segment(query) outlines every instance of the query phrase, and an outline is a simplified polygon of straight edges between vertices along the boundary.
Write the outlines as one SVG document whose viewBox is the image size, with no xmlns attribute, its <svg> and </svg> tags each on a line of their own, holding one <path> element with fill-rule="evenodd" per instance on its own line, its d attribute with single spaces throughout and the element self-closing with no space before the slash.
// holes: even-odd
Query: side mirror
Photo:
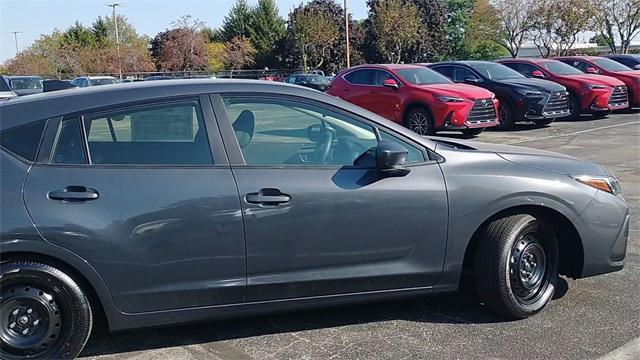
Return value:
<svg viewBox="0 0 640 360">
<path fill-rule="evenodd" d="M 408 150 L 396 143 L 383 140 L 378 143 L 378 144 L 375 150 L 375 156 L 376 168 L 380 171 L 388 175 L 401 176 L 408 174 L 409 170 L 403 167 L 408 155 Z"/>
<path fill-rule="evenodd" d="M 535 70 L 531 72 L 531 76 L 535 78 L 545 78 L 545 76 L 542 71 L 538 70 Z"/>
<path fill-rule="evenodd" d="M 590 67 L 586 67 L 585 72 L 585 73 L 592 74 L 597 74 L 599 73 L 597 69 L 593 67 L 589 66 Z"/>
<path fill-rule="evenodd" d="M 469 83 L 475 84 L 480 83 L 480 79 L 477 78 L 473 76 L 468 76 L 464 78 L 464 82 Z"/>
<path fill-rule="evenodd" d="M 397 82 L 393 79 L 385 79 L 383 82 L 383 86 L 386 87 L 395 89 L 399 88 L 399 86 Z"/>
</svg>

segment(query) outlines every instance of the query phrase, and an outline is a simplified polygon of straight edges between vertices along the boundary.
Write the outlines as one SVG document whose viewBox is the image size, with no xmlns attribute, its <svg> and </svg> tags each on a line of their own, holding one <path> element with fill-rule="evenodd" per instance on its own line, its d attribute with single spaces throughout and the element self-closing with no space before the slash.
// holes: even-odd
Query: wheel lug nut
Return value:
<svg viewBox="0 0 640 360">
<path fill-rule="evenodd" d="M 10 324 L 9 327 L 9 328 L 13 329 L 16 325 L 16 323 L 14 322 Z"/>
<path fill-rule="evenodd" d="M 19 311 L 19 309 L 15 309 L 12 313 L 12 315 L 18 315 Z"/>
<path fill-rule="evenodd" d="M 34 326 L 37 326 L 39 324 L 40 320 L 35 320 L 33 323 Z"/>
<path fill-rule="evenodd" d="M 28 333 L 29 329 L 27 328 L 28 329 L 24 329 L 22 332 L 23 335 L 26 335 Z"/>
<path fill-rule="evenodd" d="M 27 311 L 27 314 L 31 314 L 33 311 L 30 307 Z"/>
</svg>

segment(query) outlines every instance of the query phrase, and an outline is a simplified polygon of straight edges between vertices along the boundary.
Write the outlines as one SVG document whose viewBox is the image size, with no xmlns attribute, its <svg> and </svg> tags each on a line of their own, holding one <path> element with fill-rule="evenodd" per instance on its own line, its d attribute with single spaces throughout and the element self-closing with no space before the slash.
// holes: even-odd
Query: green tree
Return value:
<svg viewBox="0 0 640 360">
<path fill-rule="evenodd" d="M 506 55 L 507 51 L 500 45 L 493 40 L 500 36 L 500 24 L 496 10 L 487 0 L 475 0 L 473 9 L 465 35 L 462 46 L 464 58 L 474 60 L 492 60 L 502 56 Z"/>
<path fill-rule="evenodd" d="M 209 26 L 204 26 L 201 31 L 202 36 L 204 37 L 205 41 L 209 43 L 222 42 L 224 41 L 221 30 L 215 28 L 207 27 Z"/>
<path fill-rule="evenodd" d="M 327 12 L 317 6 L 318 2 L 314 1 L 305 5 L 301 5 L 296 8 L 289 14 L 288 31 L 289 42 L 293 49 L 297 64 L 305 71 L 320 69 L 323 65 L 330 53 L 330 48 L 336 45 L 339 35 L 339 27 L 335 19 Z"/>
<path fill-rule="evenodd" d="M 386 62 L 393 63 L 400 63 L 407 59 L 407 55 L 415 46 L 417 40 L 416 35 L 421 27 L 421 21 L 419 12 L 416 6 L 403 0 L 384 0 L 380 1 L 370 1 L 370 19 L 371 29 L 375 43 L 375 46 Z"/>
<path fill-rule="evenodd" d="M 581 0 L 541 0 L 534 10 L 536 14 L 536 21 L 531 36 L 540 53 L 544 58 L 553 55 L 559 56 L 568 55 L 576 41 L 579 33 L 587 30 L 591 20 L 594 15 L 594 8 L 590 3 L 586 3 Z"/>
<path fill-rule="evenodd" d="M 411 62 L 428 62 L 442 60 L 449 52 L 449 45 L 445 31 L 446 27 L 446 7 L 442 0 L 411 0 L 419 9 L 422 21 L 422 26 L 417 35 L 417 44 L 415 48 L 411 53 L 409 57 Z"/>
<path fill-rule="evenodd" d="M 77 21 L 63 33 L 63 42 L 67 45 L 74 47 L 92 47 L 96 45 L 96 39 L 92 31 Z"/>
<path fill-rule="evenodd" d="M 256 55 L 256 65 L 259 67 L 273 67 L 278 65 L 277 57 L 275 52 L 277 43 L 285 36 L 285 20 L 279 16 L 274 0 L 259 0 L 257 6 L 251 10 L 250 23 L 248 29 L 249 38 L 257 52 Z"/>
<path fill-rule="evenodd" d="M 237 0 L 224 20 L 221 29 L 223 39 L 230 42 L 233 38 L 238 37 L 249 38 L 249 28 L 251 21 L 251 9 L 245 0 Z"/>
<path fill-rule="evenodd" d="M 107 46 L 109 42 L 108 36 L 109 28 L 106 20 L 101 17 L 97 17 L 99 18 L 92 24 L 91 30 L 95 39 L 96 45 L 100 47 L 103 46 Z"/>
<path fill-rule="evenodd" d="M 224 56 L 225 48 L 225 44 L 220 42 L 210 42 L 205 45 L 206 47 L 207 66 L 207 70 L 213 72 L 217 72 L 223 70 L 225 66 L 225 60 Z"/>
<path fill-rule="evenodd" d="M 463 48 L 466 44 L 465 40 L 469 32 L 469 27 L 474 6 L 474 0 L 445 0 L 445 3 L 447 11 L 447 24 L 445 28 L 445 33 L 450 45 L 450 52 L 449 57 L 456 59 L 463 59 L 467 57 L 467 49 Z"/>
</svg>

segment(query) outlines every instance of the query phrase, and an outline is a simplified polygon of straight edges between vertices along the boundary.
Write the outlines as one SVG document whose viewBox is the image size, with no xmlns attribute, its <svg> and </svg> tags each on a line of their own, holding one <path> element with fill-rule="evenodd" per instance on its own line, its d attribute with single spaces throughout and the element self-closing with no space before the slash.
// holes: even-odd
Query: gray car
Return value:
<svg viewBox="0 0 640 360">
<path fill-rule="evenodd" d="M 455 291 L 464 283 L 474 284 L 480 300 L 504 319 L 522 319 L 541 311 L 551 300 L 560 274 L 577 279 L 622 269 L 629 223 L 628 210 L 615 177 L 598 165 L 560 154 L 516 147 L 423 137 L 363 109 L 314 90 L 270 82 L 231 80 L 173 80 L 72 89 L 11 99 L 0 105 L 1 262 L 0 330 L 1 358 L 77 356 L 87 341 L 94 319 L 105 319 L 109 329 L 118 330 L 321 306 Z"/>
</svg>

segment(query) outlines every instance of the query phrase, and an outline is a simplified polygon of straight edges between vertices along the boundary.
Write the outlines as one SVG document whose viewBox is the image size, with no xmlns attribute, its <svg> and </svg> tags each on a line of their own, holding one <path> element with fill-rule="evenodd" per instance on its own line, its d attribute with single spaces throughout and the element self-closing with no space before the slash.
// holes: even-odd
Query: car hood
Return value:
<svg viewBox="0 0 640 360">
<path fill-rule="evenodd" d="M 426 89 L 432 91 L 438 92 L 438 95 L 462 97 L 463 98 L 472 100 L 493 98 L 493 93 L 483 88 L 476 86 L 464 84 L 459 84 L 445 83 L 441 84 L 419 85 L 414 87 L 420 89 Z"/>
<path fill-rule="evenodd" d="M 598 176 L 612 176 L 607 170 L 596 164 L 567 155 L 544 150 L 510 145 L 496 144 L 464 140 L 453 140 L 449 138 L 433 137 L 428 137 L 436 142 L 438 146 L 455 147 L 464 151 L 475 151 L 492 152 L 510 162 L 522 165 L 536 168 L 561 174 L 575 176 L 583 175 Z"/>
<path fill-rule="evenodd" d="M 565 87 L 557 83 L 551 81 L 539 79 L 531 78 L 519 78 L 515 79 L 510 79 L 497 81 L 493 80 L 497 83 L 501 83 L 513 87 L 518 88 L 529 89 L 533 89 L 545 92 L 552 92 L 565 91 L 566 89 Z"/>
<path fill-rule="evenodd" d="M 562 77 L 579 80 L 582 81 L 594 84 L 610 86 L 616 86 L 625 85 L 622 81 L 612 77 L 604 75 L 588 74 L 576 74 L 574 75 L 563 75 Z"/>
</svg>

